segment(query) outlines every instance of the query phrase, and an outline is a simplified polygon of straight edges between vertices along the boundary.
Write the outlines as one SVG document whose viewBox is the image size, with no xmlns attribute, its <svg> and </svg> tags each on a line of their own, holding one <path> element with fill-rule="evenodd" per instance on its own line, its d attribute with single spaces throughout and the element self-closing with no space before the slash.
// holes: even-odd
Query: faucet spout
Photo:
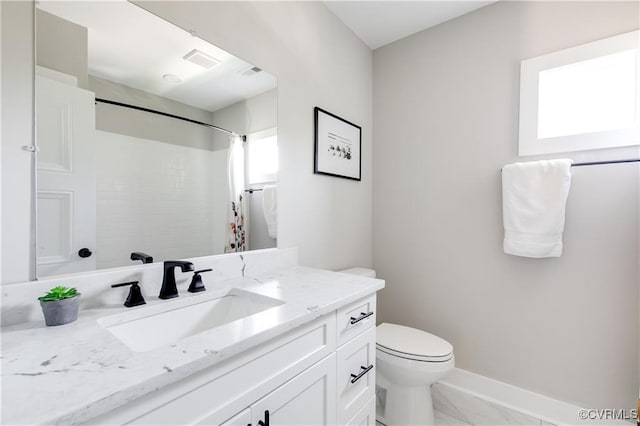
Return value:
<svg viewBox="0 0 640 426">
<path fill-rule="evenodd" d="M 141 260 L 143 264 L 152 263 L 153 263 L 153 257 L 145 253 L 141 252 L 132 252 L 130 256 L 131 261 Z"/>
<path fill-rule="evenodd" d="M 159 296 L 160 299 L 168 299 L 178 297 L 178 293 L 176 284 L 174 267 L 180 267 L 182 272 L 194 271 L 194 267 L 193 263 L 186 261 L 164 261 L 164 272 L 162 285 Z"/>
</svg>

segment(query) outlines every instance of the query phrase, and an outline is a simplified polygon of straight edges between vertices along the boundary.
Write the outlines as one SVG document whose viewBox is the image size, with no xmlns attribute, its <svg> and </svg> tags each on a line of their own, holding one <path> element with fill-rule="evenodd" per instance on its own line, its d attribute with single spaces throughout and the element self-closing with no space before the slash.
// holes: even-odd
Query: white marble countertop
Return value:
<svg viewBox="0 0 640 426">
<path fill-rule="evenodd" d="M 385 281 L 303 267 L 294 267 L 254 278 L 237 278 L 218 283 L 206 292 L 197 294 L 181 293 L 179 298 L 166 301 L 156 298 L 147 298 L 147 305 L 127 309 L 120 305 L 111 305 L 80 311 L 79 319 L 74 323 L 57 327 L 44 327 L 44 321 L 30 322 L 2 328 L 2 424 L 78 424 L 235 355 L 383 288 Z M 238 321 L 243 321 L 242 327 L 223 325 L 184 339 L 174 344 L 145 352 L 134 352 L 97 322 L 102 318 L 145 309 L 162 304 L 183 303 L 185 299 L 206 300 L 220 296 L 231 288 L 239 288 L 284 301 L 282 305 Z"/>
</svg>

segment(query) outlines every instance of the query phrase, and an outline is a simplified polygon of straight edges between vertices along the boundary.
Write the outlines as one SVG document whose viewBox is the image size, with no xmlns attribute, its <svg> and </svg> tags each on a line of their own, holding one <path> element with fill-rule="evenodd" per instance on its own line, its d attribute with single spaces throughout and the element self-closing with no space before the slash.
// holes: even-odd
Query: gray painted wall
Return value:
<svg viewBox="0 0 640 426">
<path fill-rule="evenodd" d="M 104 131 L 200 149 L 213 150 L 212 140 L 215 130 L 195 124 L 149 113 L 116 106 L 99 103 L 96 106 L 96 129 Z M 156 110 L 188 118 L 206 123 L 211 123 L 211 112 L 197 108 L 140 90 L 90 75 L 89 80 L 89 89 L 95 93 L 97 98 L 101 98 Z"/>
<path fill-rule="evenodd" d="M 214 112 L 211 120 L 218 125 L 241 134 L 246 134 L 277 127 L 277 88 L 234 104 Z M 248 231 L 249 250 L 277 247 L 277 240 L 269 237 L 267 227 L 262 208 L 262 192 L 244 193 L 248 203 Z M 214 137 L 214 147 L 228 147 L 229 136 L 219 132 Z M 250 168 L 250 163 L 246 160 L 245 165 Z M 250 186 L 247 178 L 245 187 Z"/>
<path fill-rule="evenodd" d="M 458 367 L 588 408 L 634 408 L 638 389 L 639 183 L 638 164 L 576 168 L 568 201 L 563 256 L 556 259 L 530 259 L 505 255 L 502 250 L 501 166 L 508 163 L 535 159 L 517 157 L 520 60 L 638 29 L 638 3 L 554 2 L 499 2 L 374 51 L 374 175 L 373 230 L 374 267 L 388 283 L 379 298 L 379 319 L 425 329 L 452 342 Z M 576 160 L 636 157 L 638 149 L 568 154 Z"/>
<path fill-rule="evenodd" d="M 88 90 L 88 53 L 87 32 L 86 28 L 36 8 L 36 30 L 37 34 L 36 41 L 36 63 L 41 66 L 74 76 L 78 78 L 78 87 Z"/>
</svg>

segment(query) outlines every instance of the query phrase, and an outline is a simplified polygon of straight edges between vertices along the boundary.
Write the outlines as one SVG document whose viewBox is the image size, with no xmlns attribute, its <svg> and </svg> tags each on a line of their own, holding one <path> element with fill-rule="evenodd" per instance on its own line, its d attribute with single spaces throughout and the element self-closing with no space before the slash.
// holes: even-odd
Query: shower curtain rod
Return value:
<svg viewBox="0 0 640 426">
<path fill-rule="evenodd" d="M 246 142 L 246 135 L 241 135 L 235 132 L 225 129 L 221 127 L 206 123 L 184 117 L 179 116 L 138 106 L 123 103 L 100 98 L 95 98 L 95 103 L 101 103 L 119 106 L 132 109 L 151 113 L 176 119 L 211 128 L 215 130 L 221 131 L 234 136 L 238 136 L 242 138 L 242 140 Z"/>
</svg>

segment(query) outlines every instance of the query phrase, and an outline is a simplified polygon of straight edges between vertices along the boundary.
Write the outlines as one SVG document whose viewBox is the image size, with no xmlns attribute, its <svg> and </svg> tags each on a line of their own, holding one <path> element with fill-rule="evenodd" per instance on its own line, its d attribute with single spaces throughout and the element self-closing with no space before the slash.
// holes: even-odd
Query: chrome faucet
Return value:
<svg viewBox="0 0 640 426">
<path fill-rule="evenodd" d="M 168 299 L 178 297 L 178 293 L 176 285 L 174 267 L 180 267 L 182 272 L 194 271 L 194 267 L 193 263 L 186 261 L 164 261 L 164 272 L 162 285 L 159 296 L 160 299 Z"/>
</svg>

